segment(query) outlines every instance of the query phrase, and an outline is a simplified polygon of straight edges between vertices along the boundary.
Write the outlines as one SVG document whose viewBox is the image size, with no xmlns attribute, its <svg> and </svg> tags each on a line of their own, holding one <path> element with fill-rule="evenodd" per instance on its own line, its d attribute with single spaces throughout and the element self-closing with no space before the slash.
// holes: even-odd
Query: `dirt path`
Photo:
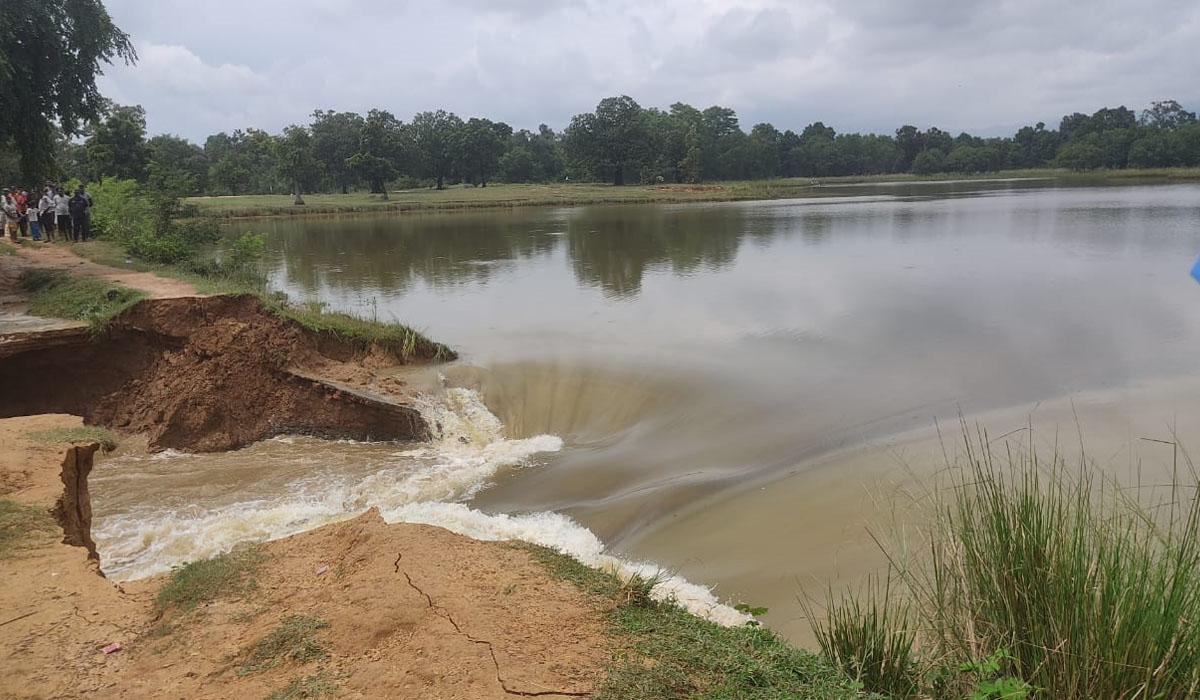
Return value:
<svg viewBox="0 0 1200 700">
<path fill-rule="evenodd" d="M 167 577 L 116 585 L 100 576 L 86 549 L 59 543 L 63 533 L 51 527 L 28 538 L 0 564 L 0 696 L 16 698 L 102 697 L 107 698 L 260 698 L 302 679 L 329 689 L 333 698 L 491 699 L 522 697 L 586 697 L 614 652 L 602 616 L 610 601 L 582 594 L 573 584 L 553 579 L 522 550 L 506 543 L 479 542 L 431 526 L 385 524 L 374 510 L 356 518 L 264 545 L 251 591 L 219 596 L 189 612 L 170 610 L 161 616 L 152 601 Z M 64 489 L 59 474 L 67 445 L 46 445 L 29 440 L 28 431 L 79 425 L 77 417 L 45 415 L 0 420 L 0 498 L 49 511 Z M 297 618 L 312 623 L 309 640 L 259 645 Z M 106 656 L 101 649 L 115 642 L 122 648 Z"/>
<path fill-rule="evenodd" d="M 147 272 L 130 271 L 99 264 L 78 256 L 63 244 L 46 244 L 36 248 L 25 246 L 16 246 L 8 240 L 1 240 L 0 245 L 15 247 L 20 251 L 17 255 L 0 255 L 0 266 L 7 268 L 33 267 L 61 269 L 77 275 L 96 276 L 130 287 L 144 290 L 153 298 L 169 298 L 201 296 L 192 284 L 179 280 L 163 277 Z"/>
</svg>

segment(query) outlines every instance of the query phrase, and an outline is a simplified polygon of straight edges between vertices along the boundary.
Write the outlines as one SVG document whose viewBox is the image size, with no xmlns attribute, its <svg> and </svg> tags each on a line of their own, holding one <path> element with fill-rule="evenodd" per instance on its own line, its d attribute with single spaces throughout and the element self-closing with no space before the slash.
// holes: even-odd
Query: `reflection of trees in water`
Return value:
<svg viewBox="0 0 1200 700">
<path fill-rule="evenodd" d="M 568 221 L 568 254 L 579 283 L 599 286 L 606 292 L 620 296 L 637 295 L 640 291 L 643 277 L 647 269 L 668 269 L 678 275 L 685 276 L 701 269 L 714 271 L 732 265 L 745 229 L 745 212 L 738 207 L 654 208 L 641 207 L 633 208 L 600 207 L 577 211 Z"/>
<path fill-rule="evenodd" d="M 516 260 L 550 253 L 555 247 L 554 218 L 504 215 L 490 214 L 415 215 L 280 222 L 271 230 L 289 282 L 311 293 L 324 286 L 355 292 L 383 289 L 403 292 L 418 280 L 435 287 L 487 281 L 495 270 L 489 263 Z"/>
<path fill-rule="evenodd" d="M 647 270 L 663 270 L 683 277 L 701 271 L 717 271 L 732 266 L 743 238 L 768 247 L 778 235 L 803 232 L 818 241 L 830 225 L 827 216 L 807 214 L 799 220 L 740 206 L 617 207 L 602 206 L 565 210 L 529 210 L 273 221 L 266 224 L 281 264 L 273 273 L 310 295 L 325 287 L 351 293 L 371 293 L 381 290 L 403 292 L 419 281 L 435 287 L 485 282 L 509 267 L 501 263 L 551 254 L 565 237 L 566 253 L 577 281 L 620 297 L 638 295 Z"/>
</svg>

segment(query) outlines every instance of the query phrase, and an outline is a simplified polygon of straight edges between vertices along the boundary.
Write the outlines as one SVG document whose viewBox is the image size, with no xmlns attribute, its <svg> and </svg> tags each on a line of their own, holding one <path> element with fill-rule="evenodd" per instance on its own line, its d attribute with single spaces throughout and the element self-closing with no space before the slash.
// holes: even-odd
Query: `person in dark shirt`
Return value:
<svg viewBox="0 0 1200 700">
<path fill-rule="evenodd" d="M 87 239 L 89 202 L 82 188 L 78 188 L 68 202 L 68 206 L 72 225 L 71 239 L 77 243 Z"/>
</svg>

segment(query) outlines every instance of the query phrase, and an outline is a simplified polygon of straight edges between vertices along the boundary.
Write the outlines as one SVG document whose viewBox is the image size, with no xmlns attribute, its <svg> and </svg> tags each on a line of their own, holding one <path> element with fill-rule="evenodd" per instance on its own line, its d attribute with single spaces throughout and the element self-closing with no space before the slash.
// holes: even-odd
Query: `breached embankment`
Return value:
<svg viewBox="0 0 1200 700">
<path fill-rule="evenodd" d="M 400 380 L 379 378 L 363 366 L 379 369 L 405 364 L 403 359 L 380 348 L 363 349 L 332 335 L 313 332 L 270 312 L 252 296 L 211 296 L 145 300 L 115 319 L 98 338 L 82 327 L 5 334 L 0 342 L 0 417 L 54 413 L 81 415 L 88 424 L 103 426 L 127 434 L 144 434 L 153 449 L 170 448 L 198 452 L 231 450 L 280 433 L 301 433 L 333 438 L 396 440 L 427 440 L 430 430 L 407 397 Z"/>
</svg>

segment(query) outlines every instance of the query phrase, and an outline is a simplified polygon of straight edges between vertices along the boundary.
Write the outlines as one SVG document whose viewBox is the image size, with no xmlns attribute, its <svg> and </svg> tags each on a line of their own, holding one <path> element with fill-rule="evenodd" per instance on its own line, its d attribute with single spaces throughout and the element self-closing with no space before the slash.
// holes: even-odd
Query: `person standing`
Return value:
<svg viewBox="0 0 1200 700">
<path fill-rule="evenodd" d="M 83 232 L 83 240 L 89 240 L 91 237 L 91 225 L 92 209 L 94 201 L 90 193 L 87 192 L 85 186 L 81 184 L 79 187 L 79 191 L 86 200 L 87 204 L 84 221 Z"/>
<path fill-rule="evenodd" d="M 20 217 L 17 208 L 16 200 L 13 198 L 9 188 L 4 188 L 0 193 L 0 220 L 3 224 L 4 232 L 16 243 L 17 237 L 18 227 L 17 223 Z"/>
<path fill-rule="evenodd" d="M 17 222 L 21 238 L 28 237 L 29 234 L 27 222 L 27 196 L 22 188 L 14 186 L 11 193 L 16 202 L 19 218 Z"/>
<path fill-rule="evenodd" d="M 54 199 L 54 208 L 57 232 L 63 240 L 70 240 L 71 236 L 71 221 L 69 205 L 70 198 L 67 196 L 63 187 L 57 186 Z"/>
<path fill-rule="evenodd" d="M 40 212 L 38 207 L 39 201 L 36 192 L 36 188 L 27 191 L 26 216 L 28 226 L 32 240 L 38 241 L 42 240 L 39 216 Z"/>
<path fill-rule="evenodd" d="M 84 191 L 81 187 L 76 189 L 74 195 L 69 199 L 68 204 L 70 219 L 72 223 L 71 241 L 75 242 L 81 242 L 85 240 L 84 234 L 87 223 L 87 218 L 88 200 L 84 195 Z"/>
<path fill-rule="evenodd" d="M 44 231 L 47 242 L 54 242 L 55 216 L 54 211 L 55 207 L 53 193 L 48 187 L 43 193 L 38 203 L 38 210 L 41 228 Z"/>
</svg>

